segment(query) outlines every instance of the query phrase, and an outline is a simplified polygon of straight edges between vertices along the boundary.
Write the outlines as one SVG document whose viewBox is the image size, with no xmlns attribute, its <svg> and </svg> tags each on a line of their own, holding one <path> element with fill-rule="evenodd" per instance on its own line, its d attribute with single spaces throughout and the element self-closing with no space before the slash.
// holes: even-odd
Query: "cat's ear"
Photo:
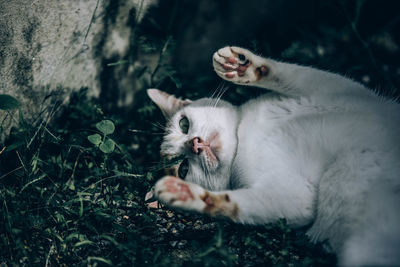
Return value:
<svg viewBox="0 0 400 267">
<path fill-rule="evenodd" d="M 147 93 L 151 100 L 159 107 L 166 118 L 170 117 L 176 112 L 183 107 L 192 103 L 192 101 L 187 99 L 184 100 L 177 98 L 174 96 L 164 92 L 157 89 L 149 89 L 148 88 Z"/>
</svg>

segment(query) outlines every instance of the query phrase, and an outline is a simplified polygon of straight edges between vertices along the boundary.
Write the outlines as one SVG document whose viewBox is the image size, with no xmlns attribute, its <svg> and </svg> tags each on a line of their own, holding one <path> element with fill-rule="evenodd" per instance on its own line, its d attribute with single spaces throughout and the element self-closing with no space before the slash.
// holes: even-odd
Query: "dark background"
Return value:
<svg viewBox="0 0 400 267">
<path fill-rule="evenodd" d="M 140 27 L 142 31 L 156 39 L 165 39 L 170 35 L 175 39 L 174 53 L 172 57 L 172 64 L 188 83 L 197 82 L 204 76 L 212 75 L 211 56 L 216 50 L 227 45 L 234 45 L 246 47 L 264 56 L 280 60 L 313 66 L 342 74 L 363 82 L 373 88 L 380 87 L 384 91 L 390 91 L 392 87 L 399 88 L 398 61 L 399 55 L 399 6 L 396 1 L 323 1 L 261 1 L 249 0 L 246 1 L 160 1 L 159 5 L 151 9 Z M 215 81 L 209 87 L 215 87 Z"/>
</svg>

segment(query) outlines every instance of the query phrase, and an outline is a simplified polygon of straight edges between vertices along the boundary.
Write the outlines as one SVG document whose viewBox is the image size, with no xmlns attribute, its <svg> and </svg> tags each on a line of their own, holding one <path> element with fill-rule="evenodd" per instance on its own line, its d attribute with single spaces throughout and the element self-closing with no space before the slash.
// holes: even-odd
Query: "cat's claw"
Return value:
<svg viewBox="0 0 400 267">
<path fill-rule="evenodd" d="M 203 188 L 198 185 L 186 182 L 176 177 L 172 176 L 166 176 L 158 181 L 155 186 L 155 193 L 157 198 L 162 202 L 169 206 L 183 209 L 201 212 L 206 207 L 206 203 L 200 198 L 207 192 Z"/>
<path fill-rule="evenodd" d="M 238 47 L 231 46 L 227 46 L 218 50 L 213 56 L 213 64 L 215 72 L 222 78 L 239 84 L 250 84 L 256 82 L 269 73 L 269 68 L 262 58 L 255 55 L 251 52 L 245 49 Z"/>
</svg>

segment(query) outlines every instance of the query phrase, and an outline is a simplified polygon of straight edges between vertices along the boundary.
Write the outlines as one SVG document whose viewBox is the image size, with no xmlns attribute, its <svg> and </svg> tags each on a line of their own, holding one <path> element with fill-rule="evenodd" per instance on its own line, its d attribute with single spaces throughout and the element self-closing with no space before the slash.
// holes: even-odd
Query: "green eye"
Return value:
<svg viewBox="0 0 400 267">
<path fill-rule="evenodd" d="M 186 176 L 188 172 L 189 168 L 189 166 L 188 159 L 184 159 L 180 165 L 178 170 L 178 174 L 179 178 L 184 179 Z"/>
<path fill-rule="evenodd" d="M 189 119 L 188 121 L 187 116 L 186 118 L 185 116 L 181 118 L 179 122 L 179 126 L 184 134 L 187 134 L 189 129 Z"/>
</svg>

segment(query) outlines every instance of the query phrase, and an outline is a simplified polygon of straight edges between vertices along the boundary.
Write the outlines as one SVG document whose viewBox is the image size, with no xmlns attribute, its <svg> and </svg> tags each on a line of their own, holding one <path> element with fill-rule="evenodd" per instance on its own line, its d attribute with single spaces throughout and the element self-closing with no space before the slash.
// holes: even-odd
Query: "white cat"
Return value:
<svg viewBox="0 0 400 267">
<path fill-rule="evenodd" d="M 262 96 L 237 107 L 218 99 L 205 98 L 196 101 L 182 100 L 156 89 L 148 89 L 148 95 L 161 109 L 167 120 L 166 133 L 161 148 L 161 155 L 168 158 L 180 156 L 185 158 L 180 164 L 169 169 L 170 174 L 157 182 L 155 192 L 158 199 L 169 206 L 229 218 L 236 222 L 252 224 L 267 224 L 283 217 L 294 227 L 310 225 L 308 233 L 312 241 L 328 241 L 332 250 L 338 254 L 339 264 L 346 266 L 385 265 L 400 265 L 400 104 L 378 96 L 358 83 L 338 75 L 307 67 L 284 63 L 260 57 L 243 48 L 235 47 L 226 47 L 217 51 L 213 57 L 214 69 L 221 78 L 238 84 L 255 86 L 272 90 L 281 95 L 276 97 Z"/>
</svg>

